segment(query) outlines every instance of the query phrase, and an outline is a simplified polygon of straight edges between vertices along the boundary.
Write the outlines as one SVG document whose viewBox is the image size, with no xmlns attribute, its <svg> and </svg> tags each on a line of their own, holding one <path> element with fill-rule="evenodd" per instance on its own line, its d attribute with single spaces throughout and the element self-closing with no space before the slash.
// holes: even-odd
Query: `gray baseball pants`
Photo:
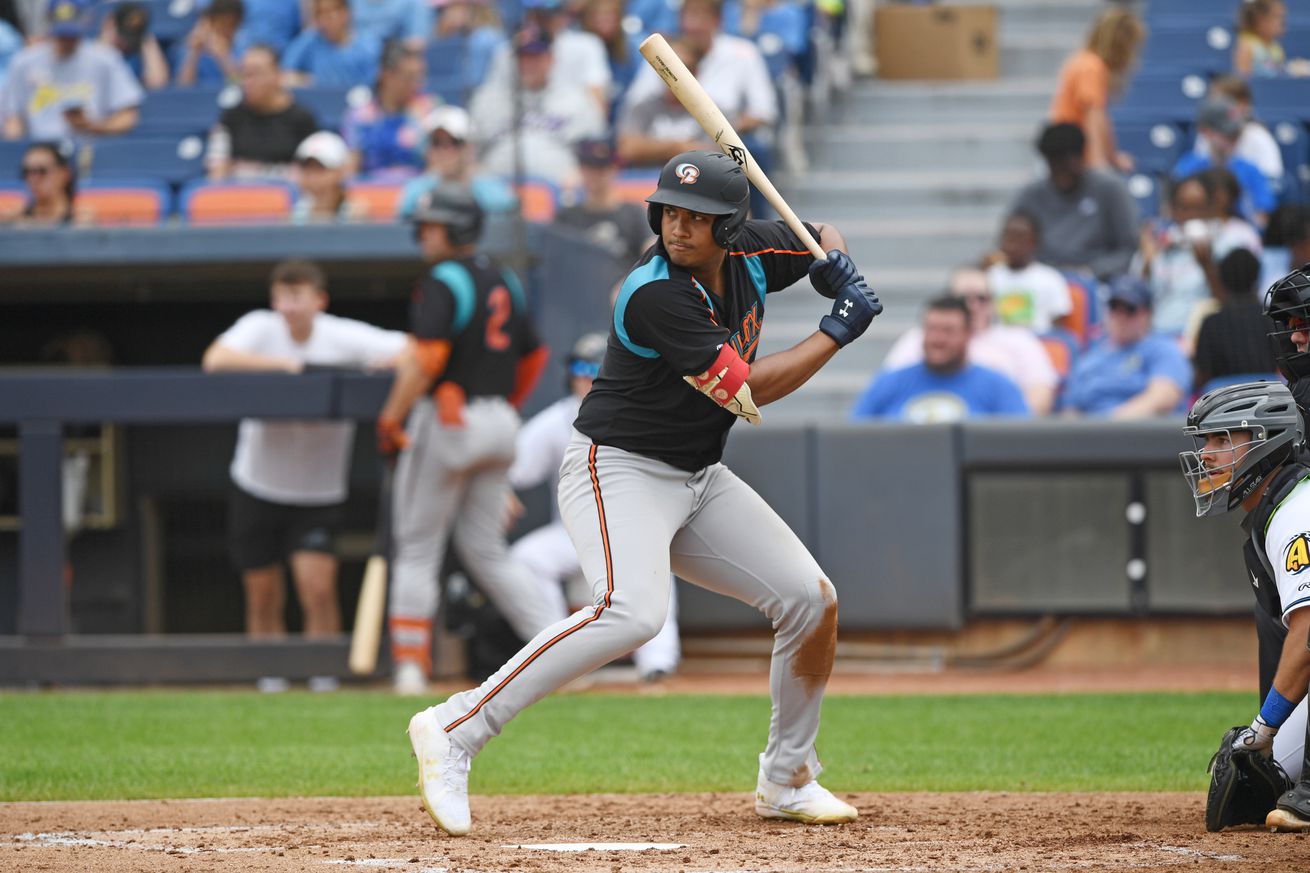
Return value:
<svg viewBox="0 0 1310 873">
<path fill-rule="evenodd" d="M 417 402 L 407 422 L 408 449 L 400 455 L 393 487 L 393 553 L 390 601 L 392 619 L 431 622 L 438 609 L 438 575 L 444 556 L 448 536 L 461 562 L 520 637 L 527 640 L 562 617 L 564 611 L 549 600 L 524 566 L 511 560 L 505 538 L 505 507 L 510 488 L 506 475 L 514 456 L 516 435 L 520 421 L 517 411 L 502 398 L 473 398 L 464 409 L 464 427 L 442 427 L 428 398 Z"/>
<path fill-rule="evenodd" d="M 454 743 L 474 755 L 522 709 L 568 682 L 643 644 L 664 624 L 671 570 L 690 582 L 754 605 L 771 620 L 775 633 L 770 679 L 773 712 L 762 767 L 767 780 L 800 786 L 818 776 L 821 767 L 814 749 L 823 692 L 831 670 L 836 643 L 837 601 L 834 588 L 807 549 L 764 500 L 721 463 L 691 474 L 662 462 L 607 446 L 597 446 L 576 431 L 562 463 L 559 490 L 561 517 L 575 545 L 585 575 L 595 595 L 595 604 L 544 629 L 481 686 L 452 696 L 435 710 Z"/>
</svg>

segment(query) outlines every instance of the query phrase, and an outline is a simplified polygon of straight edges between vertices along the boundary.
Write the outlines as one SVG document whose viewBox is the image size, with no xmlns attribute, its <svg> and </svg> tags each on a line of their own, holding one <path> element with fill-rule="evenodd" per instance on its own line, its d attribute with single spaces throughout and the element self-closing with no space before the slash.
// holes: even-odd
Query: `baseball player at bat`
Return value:
<svg viewBox="0 0 1310 873">
<path fill-rule="evenodd" d="M 422 804 L 438 826 L 454 836 L 469 832 L 468 776 L 471 760 L 518 712 L 555 689 L 645 643 L 664 625 L 671 571 L 688 581 L 755 606 L 771 621 L 775 636 L 770 679 L 772 709 L 767 742 L 760 758 L 754 810 L 761 816 L 813 823 L 851 822 L 858 812 L 817 783 L 822 768 L 814 748 L 822 699 L 836 650 L 837 590 L 802 542 L 757 494 L 720 462 L 728 431 L 739 418 L 758 423 L 761 407 L 794 392 L 846 345 L 862 334 L 883 307 L 847 255 L 843 236 L 829 225 L 807 226 L 829 254 L 817 262 L 785 224 L 747 220 L 749 185 L 741 168 L 724 154 L 690 150 L 668 161 L 648 202 L 648 220 L 658 239 L 623 281 L 613 311 L 606 352 L 598 378 L 582 404 L 560 471 L 559 510 L 595 598 L 593 605 L 543 630 L 483 684 L 414 715 L 407 730 L 418 761 Z M 808 275 L 814 288 L 834 302 L 812 335 L 788 350 L 756 359 L 767 296 Z"/>
<path fill-rule="evenodd" d="M 432 625 L 438 606 L 437 578 L 448 536 L 461 561 L 520 637 L 528 640 L 559 617 L 527 571 L 509 558 L 503 524 L 503 509 L 510 490 L 507 478 L 520 421 L 517 410 L 537 383 L 548 356 L 528 317 L 524 294 L 516 275 L 475 251 L 484 215 L 470 192 L 454 186 L 441 186 L 420 200 L 411 218 L 429 270 L 415 288 L 411 310 L 412 342 L 397 367 L 397 377 L 376 426 L 381 455 L 398 458 L 392 486 L 392 582 L 389 601 L 395 691 L 408 694 L 425 692 L 431 666 Z"/>
</svg>

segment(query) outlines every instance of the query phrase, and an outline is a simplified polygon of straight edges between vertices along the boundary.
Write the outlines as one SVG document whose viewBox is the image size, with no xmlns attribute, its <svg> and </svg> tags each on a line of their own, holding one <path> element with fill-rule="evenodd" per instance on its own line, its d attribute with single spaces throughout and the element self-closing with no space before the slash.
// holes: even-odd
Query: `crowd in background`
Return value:
<svg viewBox="0 0 1310 873">
<path fill-rule="evenodd" d="M 1199 394 L 1225 384 L 1278 377 L 1260 290 L 1289 267 L 1310 260 L 1310 219 L 1271 132 L 1259 121 L 1249 81 L 1252 77 L 1294 76 L 1307 72 L 1304 62 L 1286 58 L 1279 41 L 1286 29 L 1286 8 L 1280 0 L 1247 0 L 1238 4 L 1231 73 L 1212 77 L 1195 117 L 1196 142 L 1170 167 L 1159 215 L 1141 215 L 1124 177 L 1136 169 L 1134 156 L 1119 149 L 1111 107 L 1134 73 L 1147 30 L 1130 8 L 1109 6 L 1091 26 L 1084 47 L 1068 58 L 1059 71 L 1045 126 L 1035 142 L 1046 172 L 1018 192 L 1000 225 L 997 250 L 953 273 L 947 295 L 927 303 L 920 326 L 899 339 L 851 413 L 855 418 L 880 417 L 925 422 L 980 416 L 1099 416 L 1122 419 L 1178 414 Z"/>
</svg>

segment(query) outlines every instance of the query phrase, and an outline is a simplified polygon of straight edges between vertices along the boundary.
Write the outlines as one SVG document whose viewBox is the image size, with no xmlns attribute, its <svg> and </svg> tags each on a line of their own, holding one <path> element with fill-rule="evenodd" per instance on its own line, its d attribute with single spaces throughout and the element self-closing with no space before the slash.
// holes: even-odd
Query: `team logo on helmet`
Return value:
<svg viewBox="0 0 1310 873">
<path fill-rule="evenodd" d="M 680 180 L 681 184 L 695 184 L 699 177 L 700 171 L 699 167 L 691 163 L 680 163 L 675 168 L 675 174 Z"/>
</svg>

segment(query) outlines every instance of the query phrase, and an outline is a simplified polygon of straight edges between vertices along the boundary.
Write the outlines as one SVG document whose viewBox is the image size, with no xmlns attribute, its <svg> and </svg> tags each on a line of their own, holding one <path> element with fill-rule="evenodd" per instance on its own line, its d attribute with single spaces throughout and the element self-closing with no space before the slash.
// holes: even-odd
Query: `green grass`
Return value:
<svg viewBox="0 0 1310 873">
<path fill-rule="evenodd" d="M 236 796 L 399 795 L 411 793 L 415 774 L 403 732 L 415 702 L 372 693 L 262 695 L 242 692 L 0 693 L 0 801 Z M 818 747 L 827 766 L 824 785 L 842 791 L 1093 790 L 1204 790 L 1208 758 L 1226 727 L 1246 720 L 1255 701 L 1252 694 L 1215 693 L 1164 695 L 829 697 Z M 750 791 L 768 725 L 769 705 L 765 697 L 583 695 L 551 696 L 522 714 L 475 761 L 471 789 L 476 793 L 529 793 Z"/>
</svg>

